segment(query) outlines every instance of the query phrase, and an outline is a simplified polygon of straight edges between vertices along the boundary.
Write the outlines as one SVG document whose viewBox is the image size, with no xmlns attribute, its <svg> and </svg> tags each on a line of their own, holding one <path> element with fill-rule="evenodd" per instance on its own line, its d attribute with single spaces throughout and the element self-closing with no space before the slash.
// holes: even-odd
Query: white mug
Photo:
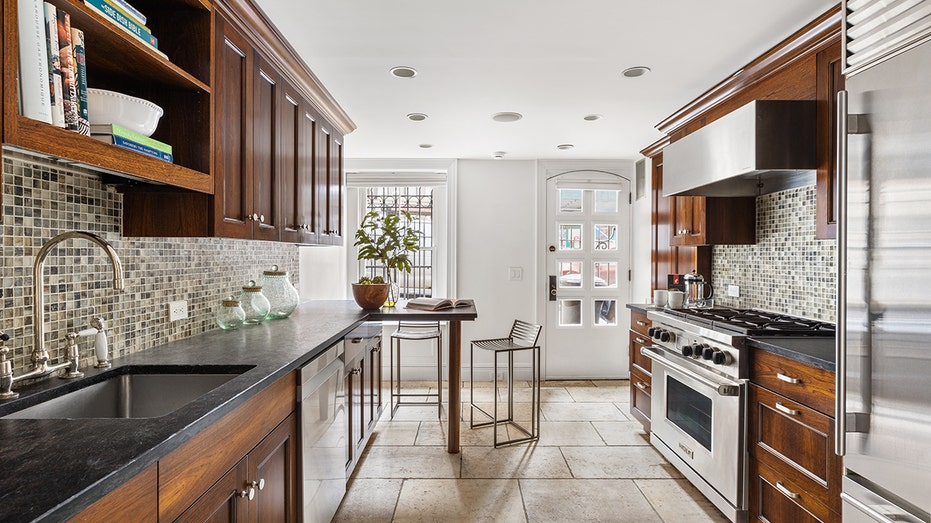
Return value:
<svg viewBox="0 0 931 523">
<path fill-rule="evenodd" d="M 670 308 L 677 309 L 682 308 L 684 301 L 685 293 L 682 291 L 675 290 L 668 292 L 668 305 Z"/>
<path fill-rule="evenodd" d="M 668 296 L 668 292 L 665 290 L 653 290 L 653 305 L 657 307 L 663 307 L 667 304 Z"/>
</svg>

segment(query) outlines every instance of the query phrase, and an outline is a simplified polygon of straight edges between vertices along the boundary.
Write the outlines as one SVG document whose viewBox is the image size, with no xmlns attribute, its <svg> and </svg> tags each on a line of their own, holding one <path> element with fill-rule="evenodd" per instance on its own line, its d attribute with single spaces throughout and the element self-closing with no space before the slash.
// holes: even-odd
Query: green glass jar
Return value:
<svg viewBox="0 0 931 523">
<path fill-rule="evenodd" d="M 234 330 L 242 326 L 246 316 L 244 311 L 241 306 L 240 301 L 231 296 L 222 301 L 221 305 L 218 309 L 216 315 L 216 322 L 221 329 L 228 330 Z"/>
<path fill-rule="evenodd" d="M 245 314 L 244 324 L 258 324 L 265 320 L 268 316 L 270 311 L 270 303 L 266 296 L 262 292 L 263 287 L 256 284 L 255 280 L 250 280 L 247 285 L 243 286 L 240 298 L 241 306 Z"/>
<path fill-rule="evenodd" d="M 299 303 L 299 296 L 297 291 L 289 280 L 289 276 L 287 271 L 281 271 L 277 265 L 273 265 L 270 270 L 263 271 L 261 280 L 262 292 L 268 300 L 270 304 L 270 311 L 268 315 L 268 319 L 283 319 L 288 317 L 292 313 Z"/>
</svg>

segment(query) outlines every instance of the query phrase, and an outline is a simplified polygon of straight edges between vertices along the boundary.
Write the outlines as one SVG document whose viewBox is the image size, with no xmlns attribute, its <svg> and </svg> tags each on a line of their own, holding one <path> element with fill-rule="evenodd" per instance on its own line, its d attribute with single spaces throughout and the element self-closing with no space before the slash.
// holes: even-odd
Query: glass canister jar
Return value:
<svg viewBox="0 0 931 523">
<path fill-rule="evenodd" d="M 268 300 L 270 304 L 270 311 L 268 315 L 268 319 L 283 319 L 288 317 L 298 305 L 299 299 L 297 291 L 290 282 L 288 272 L 279 270 L 278 265 L 273 265 L 270 270 L 263 271 L 261 280 L 262 292 Z"/>
<path fill-rule="evenodd" d="M 246 316 L 244 311 L 240 304 L 240 301 L 231 296 L 223 300 L 216 314 L 216 322 L 221 329 L 228 330 L 234 330 L 240 327 L 243 323 Z"/>
<path fill-rule="evenodd" d="M 262 286 L 256 284 L 255 280 L 250 280 L 247 285 L 243 286 L 240 298 L 241 306 L 245 314 L 244 324 L 258 324 L 265 320 L 269 314 L 270 310 L 270 302 L 264 295 L 262 291 Z"/>
</svg>

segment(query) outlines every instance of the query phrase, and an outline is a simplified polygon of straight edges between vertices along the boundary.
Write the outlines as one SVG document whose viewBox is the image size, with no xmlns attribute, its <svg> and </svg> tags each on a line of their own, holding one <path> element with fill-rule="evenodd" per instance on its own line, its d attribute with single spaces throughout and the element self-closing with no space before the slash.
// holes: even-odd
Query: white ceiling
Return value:
<svg viewBox="0 0 931 523">
<path fill-rule="evenodd" d="M 359 127 L 345 139 L 346 158 L 491 158 L 494 151 L 506 151 L 508 159 L 599 159 L 638 158 L 638 151 L 662 137 L 654 125 L 834 5 L 837 0 L 572 0 L 307 0 L 255 0 Z M 398 79 L 389 74 L 390 67 L 408 65 L 419 71 L 414 79 Z M 492 113 L 515 110 L 525 117 L 516 123 L 492 122 Z M 635 80 L 621 76 L 623 68 L 646 65 L 653 71 Z M 415 111 L 430 115 L 425 122 L 411 122 L 405 116 Z M 589 123 L 582 117 L 596 112 L 604 117 Z M 557 144 L 574 143 L 574 150 L 559 151 Z"/>
</svg>

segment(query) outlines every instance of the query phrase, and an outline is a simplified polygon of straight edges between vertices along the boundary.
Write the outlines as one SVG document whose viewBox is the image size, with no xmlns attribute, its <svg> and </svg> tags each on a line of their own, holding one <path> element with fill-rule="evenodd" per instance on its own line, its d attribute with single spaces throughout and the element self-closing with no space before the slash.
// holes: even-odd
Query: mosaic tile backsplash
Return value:
<svg viewBox="0 0 931 523">
<path fill-rule="evenodd" d="M 112 358 L 195 335 L 217 328 L 213 318 L 222 298 L 235 293 L 250 279 L 258 281 L 262 272 L 275 264 L 290 272 L 293 285 L 298 286 L 298 247 L 284 243 L 225 239 L 151 238 L 126 238 L 121 235 L 122 196 L 89 171 L 35 161 L 27 156 L 3 153 L 2 264 L 0 275 L 3 304 L 0 329 L 10 335 L 11 358 L 16 375 L 30 369 L 33 344 L 33 262 L 40 248 L 53 236 L 69 230 L 87 231 L 106 239 L 115 249 L 124 267 L 125 291 L 117 292 L 112 289 L 112 270 L 108 258 L 98 246 L 81 239 L 66 240 L 51 251 L 45 266 L 46 344 L 53 361 L 61 361 L 66 333 L 86 328 L 93 316 L 105 318 Z M 168 322 L 168 301 L 188 301 L 189 319 Z M 81 342 L 82 367 L 95 363 L 92 337 Z"/>
<path fill-rule="evenodd" d="M 812 185 L 757 197 L 757 243 L 753 245 L 722 245 L 713 247 L 713 270 L 712 279 L 715 289 L 715 304 L 745 308 L 751 307 L 825 321 L 835 322 L 836 276 L 836 240 L 816 240 L 816 188 Z M 740 298 L 725 297 L 728 284 L 740 286 Z"/>
</svg>

